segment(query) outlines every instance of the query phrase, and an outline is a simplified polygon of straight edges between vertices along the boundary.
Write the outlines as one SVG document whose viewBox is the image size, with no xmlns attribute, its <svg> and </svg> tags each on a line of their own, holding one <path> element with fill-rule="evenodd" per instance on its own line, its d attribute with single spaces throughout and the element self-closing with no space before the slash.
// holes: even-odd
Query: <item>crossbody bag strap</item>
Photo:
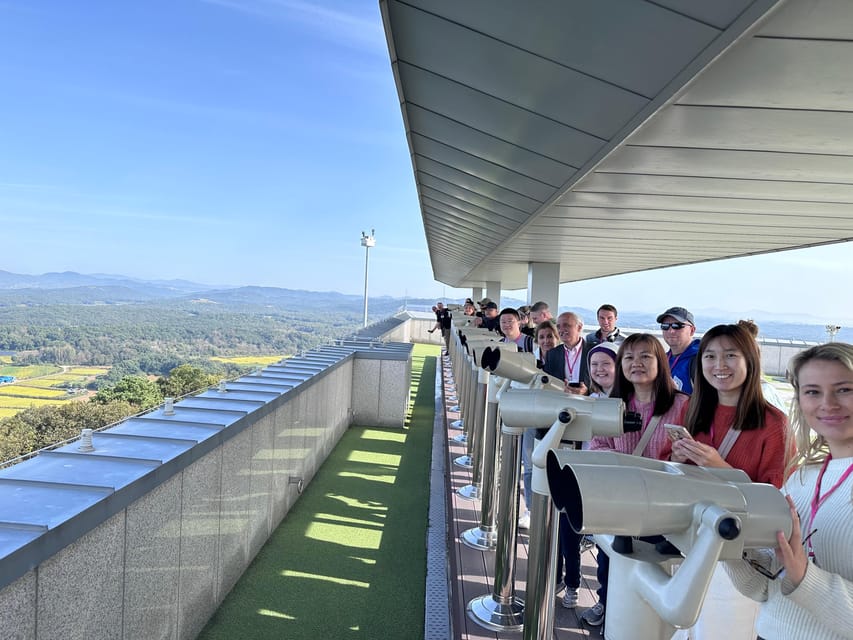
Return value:
<svg viewBox="0 0 853 640">
<path fill-rule="evenodd" d="M 720 445 L 718 449 L 718 452 L 722 459 L 725 460 L 736 442 L 742 431 L 730 428 Z"/>
<path fill-rule="evenodd" d="M 648 424 L 640 440 L 634 449 L 631 455 L 641 456 L 643 452 L 659 424 L 662 416 L 654 416 Z"/>
</svg>

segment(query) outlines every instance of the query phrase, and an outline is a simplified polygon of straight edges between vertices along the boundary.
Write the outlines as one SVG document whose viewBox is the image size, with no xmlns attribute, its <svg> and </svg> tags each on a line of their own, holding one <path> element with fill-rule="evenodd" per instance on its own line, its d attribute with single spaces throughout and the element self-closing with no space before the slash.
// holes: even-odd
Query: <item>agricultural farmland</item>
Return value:
<svg viewBox="0 0 853 640">
<path fill-rule="evenodd" d="M 0 375 L 15 376 L 15 383 L 0 385 L 0 418 L 8 417 L 28 408 L 67 402 L 86 397 L 86 388 L 97 376 L 105 374 L 109 371 L 109 367 L 100 367 L 37 365 L 20 366 L 12 364 L 8 361 L 0 361 Z"/>
<path fill-rule="evenodd" d="M 215 362 L 229 363 L 242 366 L 261 367 L 267 366 L 279 362 L 289 356 L 275 355 L 266 356 L 258 355 L 250 356 L 215 357 L 209 359 Z"/>
</svg>

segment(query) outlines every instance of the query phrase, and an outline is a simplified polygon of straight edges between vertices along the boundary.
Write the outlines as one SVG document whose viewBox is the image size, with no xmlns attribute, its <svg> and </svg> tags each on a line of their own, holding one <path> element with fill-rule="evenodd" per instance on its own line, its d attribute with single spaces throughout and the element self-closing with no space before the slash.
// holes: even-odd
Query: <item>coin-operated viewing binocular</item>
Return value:
<svg viewBox="0 0 853 640">
<path fill-rule="evenodd" d="M 493 346 L 483 351 L 480 362 L 481 367 L 500 377 L 505 378 L 532 387 L 540 387 L 562 392 L 564 387 L 562 381 L 544 373 L 537 365 L 535 357 L 533 353 L 518 352 L 515 345 L 511 343 L 512 349 L 504 349 Z"/>
<path fill-rule="evenodd" d="M 626 412 L 624 402 L 617 398 L 593 398 L 565 393 L 558 379 L 559 393 L 555 393 L 553 387 L 527 390 L 519 389 L 503 395 L 500 404 L 502 420 L 509 425 L 541 429 L 550 428 L 555 424 L 559 429 L 559 436 L 551 446 L 556 446 L 560 438 L 587 441 L 596 436 L 618 437 L 627 432 L 638 431 L 642 425 L 640 416 L 632 412 Z M 525 369 L 524 373 L 513 371 L 506 377 L 517 379 L 530 374 Z M 513 359 L 503 357 L 528 354 L 501 354 L 502 362 Z M 486 368 L 491 354 L 484 353 L 483 364 Z"/>
<path fill-rule="evenodd" d="M 612 534 L 617 538 L 596 534 L 596 539 L 610 556 L 607 615 L 608 639 L 654 640 L 670 637 L 676 627 L 688 627 L 695 623 L 717 561 L 741 559 L 744 549 L 775 547 L 777 531 L 789 536 L 793 528 L 788 505 L 781 492 L 770 484 L 753 483 L 742 470 L 706 468 L 610 452 L 552 450 L 547 453 L 546 467 L 549 491 L 556 507 L 565 512 L 573 529 L 579 533 Z M 663 554 L 656 553 L 655 546 L 629 539 L 623 548 L 619 536 L 649 536 L 662 535 L 679 549 L 685 558 L 673 577 Z"/>
</svg>

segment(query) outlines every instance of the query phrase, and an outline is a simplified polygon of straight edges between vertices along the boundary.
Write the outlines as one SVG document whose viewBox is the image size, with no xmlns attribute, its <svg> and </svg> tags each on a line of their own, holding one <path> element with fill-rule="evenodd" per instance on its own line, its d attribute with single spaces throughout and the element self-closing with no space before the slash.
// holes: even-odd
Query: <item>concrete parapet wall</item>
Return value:
<svg viewBox="0 0 853 640">
<path fill-rule="evenodd" d="M 402 312 L 396 317 L 405 317 L 406 321 L 382 335 L 382 339 L 390 342 L 413 343 L 442 345 L 443 341 L 439 329 L 432 333 L 428 333 L 435 325 L 435 315 L 426 313 Z"/>
<path fill-rule="evenodd" d="M 396 344 L 397 349 L 329 347 L 229 383 L 228 392 L 211 391 L 176 403 L 174 416 L 159 410 L 95 435 L 95 452 L 89 454 L 68 450 L 78 465 L 118 460 L 132 466 L 153 456 L 147 448 L 171 446 L 178 453 L 171 460 L 159 459 L 160 466 L 121 487 L 115 485 L 108 497 L 83 508 L 66 522 L 27 532 L 25 523 L 36 518 L 25 502 L 0 501 L 0 609 L 0 634 L 4 639 L 195 638 L 297 499 L 302 485 L 308 484 L 356 415 L 365 423 L 402 428 L 408 406 L 411 346 Z M 0 472 L 0 482 L 12 487 L 33 485 L 44 490 L 51 456 L 43 454 Z M 80 474 L 48 483 L 61 495 L 64 482 L 84 492 Z M 139 458 L 112 452 L 115 442 L 136 444 Z M 16 545 L 27 534 L 32 540 Z"/>
</svg>

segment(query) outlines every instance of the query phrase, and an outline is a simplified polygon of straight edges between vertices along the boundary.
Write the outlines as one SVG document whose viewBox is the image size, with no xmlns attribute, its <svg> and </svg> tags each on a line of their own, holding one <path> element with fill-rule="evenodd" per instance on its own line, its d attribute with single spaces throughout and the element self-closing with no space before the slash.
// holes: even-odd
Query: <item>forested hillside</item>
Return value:
<svg viewBox="0 0 853 640">
<path fill-rule="evenodd" d="M 361 324 L 361 305 L 338 294 L 320 294 L 318 299 L 304 292 L 248 287 L 243 289 L 198 292 L 148 299 L 152 289 L 145 284 L 139 288 L 72 286 L 57 290 L 28 288 L 0 291 L 0 352 L 12 376 L 42 368 L 67 371 L 74 365 L 109 367 L 109 373 L 95 377 L 88 389 L 98 393 L 88 401 L 84 396 L 57 400 L 21 400 L 23 392 L 41 397 L 63 395 L 54 385 L 61 374 L 24 381 L 25 387 L 3 386 L 6 405 L 29 407 L 0 420 L 0 462 L 78 435 L 82 428 L 98 428 L 161 403 L 164 396 L 176 397 L 215 385 L 218 380 L 247 372 L 251 367 L 220 359 L 227 356 L 289 356 L 355 333 Z M 112 300 L 103 303 L 105 293 L 119 291 L 134 302 Z M 386 315 L 394 310 L 386 306 L 378 311 Z M 19 365 L 46 365 L 25 368 Z"/>
</svg>

